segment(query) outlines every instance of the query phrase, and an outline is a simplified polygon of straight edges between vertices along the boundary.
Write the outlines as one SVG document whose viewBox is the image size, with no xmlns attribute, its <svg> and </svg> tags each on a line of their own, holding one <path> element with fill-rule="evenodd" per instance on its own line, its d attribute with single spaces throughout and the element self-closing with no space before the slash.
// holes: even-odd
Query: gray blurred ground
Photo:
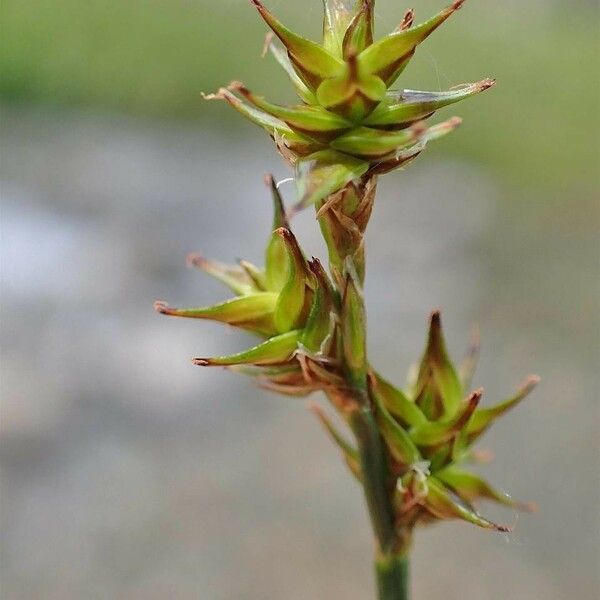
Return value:
<svg viewBox="0 0 600 600">
<path fill-rule="evenodd" d="M 8 600 L 141 599 L 265 600 L 360 599 L 372 597 L 369 530 L 359 490 L 302 402 L 266 395 L 230 373 L 192 367 L 189 357 L 242 349 L 251 339 L 215 325 L 162 318 L 151 310 L 155 297 L 177 304 L 204 304 L 227 297 L 218 284 L 185 267 L 184 256 L 193 249 L 226 261 L 242 256 L 259 263 L 270 224 L 269 203 L 260 178 L 270 169 L 283 179 L 287 173 L 259 132 L 245 139 L 208 130 L 93 115 L 9 110 L 4 112 L 2 182 L 2 597 Z M 599 598 L 598 432 L 598 216 L 583 203 L 559 207 L 549 199 L 516 204 L 476 165 L 442 162 L 434 150 L 408 171 L 385 178 L 370 230 L 367 294 L 372 360 L 398 384 L 421 351 L 429 309 L 442 306 L 451 350 L 460 356 L 472 321 L 480 322 L 484 349 L 476 384 L 485 385 L 489 402 L 504 397 L 531 371 L 544 376 L 538 391 L 484 439 L 498 457 L 486 470 L 492 480 L 521 499 L 538 501 L 540 513 L 521 517 L 512 536 L 495 535 L 461 524 L 446 524 L 418 533 L 413 563 L 415 598 L 457 600 Z M 309 252 L 323 254 L 312 214 L 300 218 L 295 227 Z M 514 514 L 490 507 L 486 514 L 512 523 Z"/>
</svg>

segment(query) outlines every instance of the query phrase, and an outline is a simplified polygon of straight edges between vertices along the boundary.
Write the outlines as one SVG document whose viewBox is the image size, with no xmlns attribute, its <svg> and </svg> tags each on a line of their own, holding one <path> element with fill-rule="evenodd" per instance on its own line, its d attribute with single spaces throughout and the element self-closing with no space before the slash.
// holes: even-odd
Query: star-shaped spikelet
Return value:
<svg viewBox="0 0 600 600">
<path fill-rule="evenodd" d="M 462 6 L 465 0 L 457 0 L 427 21 L 414 25 L 414 12 L 408 11 L 398 27 L 380 40 L 373 40 L 374 0 L 345 1 L 325 0 L 324 36 L 321 44 L 308 40 L 286 27 L 258 0 L 250 0 L 272 32 L 266 46 L 289 76 L 299 97 L 299 103 L 290 107 L 276 104 L 254 93 L 237 81 L 205 98 L 224 100 L 244 116 L 264 129 L 272 137 L 281 153 L 295 167 L 300 199 L 294 210 L 318 203 L 354 180 L 388 172 L 406 164 L 416 157 L 428 143 L 454 130 L 462 121 L 456 116 L 430 127 L 423 122 L 440 109 L 472 96 L 491 87 L 495 80 L 486 79 L 440 92 L 430 92 L 391 88 L 409 63 L 419 45 Z"/>
</svg>

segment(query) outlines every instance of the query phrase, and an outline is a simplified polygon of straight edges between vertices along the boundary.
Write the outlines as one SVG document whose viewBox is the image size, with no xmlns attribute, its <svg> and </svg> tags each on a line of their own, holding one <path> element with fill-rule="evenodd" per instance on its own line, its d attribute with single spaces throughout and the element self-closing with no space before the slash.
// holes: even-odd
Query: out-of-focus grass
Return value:
<svg viewBox="0 0 600 600">
<path fill-rule="evenodd" d="M 0 59 L 0 96 L 4 101 L 102 107 L 152 116 L 218 120 L 225 127 L 240 123 L 230 111 L 200 102 L 199 92 L 212 90 L 234 78 L 242 78 L 257 90 L 288 101 L 285 78 L 272 61 L 259 59 L 262 35 L 266 29 L 245 0 L 104 0 L 95 3 L 78 0 L 4 0 L 2 7 L 2 51 Z M 509 0 L 501 3 L 471 2 L 423 46 L 399 86 L 438 89 L 487 76 L 497 76 L 500 85 L 482 97 L 450 110 L 465 117 L 465 130 L 455 134 L 451 145 L 441 141 L 432 152 L 452 152 L 485 164 L 513 188 L 546 193 L 549 198 L 589 196 L 596 182 L 598 111 L 597 71 L 599 64 L 593 3 L 577 1 L 558 8 L 559 3 Z M 268 5 L 309 34 L 318 35 L 320 1 L 308 0 L 302 3 L 273 0 Z M 395 1 L 379 0 L 379 34 L 399 21 L 403 7 Z M 424 18 L 444 4 L 444 0 L 423 0 L 416 4 L 417 17 Z"/>
</svg>

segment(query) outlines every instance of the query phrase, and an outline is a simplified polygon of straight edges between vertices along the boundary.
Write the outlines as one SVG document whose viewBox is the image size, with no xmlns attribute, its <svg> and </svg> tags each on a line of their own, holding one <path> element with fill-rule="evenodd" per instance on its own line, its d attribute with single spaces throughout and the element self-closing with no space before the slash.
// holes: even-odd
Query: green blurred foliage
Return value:
<svg viewBox="0 0 600 600">
<path fill-rule="evenodd" d="M 2 50 L 0 58 L 0 98 L 5 102 L 41 103 L 46 105 L 108 108 L 146 116 L 218 121 L 223 127 L 242 126 L 232 110 L 200 101 L 200 91 L 211 91 L 237 77 L 254 89 L 285 102 L 291 98 L 285 77 L 272 60 L 259 58 L 265 27 L 246 0 L 104 0 L 96 2 L 77 0 L 4 0 L 2 4 Z M 598 85 L 599 59 L 595 4 L 581 0 L 568 3 L 531 1 L 471 2 L 424 45 L 398 85 L 418 89 L 440 89 L 489 76 L 499 79 L 496 88 L 456 109 L 465 120 L 464 128 L 430 152 L 450 152 L 489 167 L 499 179 L 525 194 L 535 190 L 551 198 L 590 198 L 597 182 L 598 154 Z M 284 19 L 313 37 L 319 35 L 320 0 L 271 0 L 266 3 Z M 394 0 L 378 0 L 378 34 L 384 33 L 398 23 L 405 7 Z M 442 0 L 421 0 L 415 4 L 418 19 L 424 19 L 446 3 Z"/>
</svg>

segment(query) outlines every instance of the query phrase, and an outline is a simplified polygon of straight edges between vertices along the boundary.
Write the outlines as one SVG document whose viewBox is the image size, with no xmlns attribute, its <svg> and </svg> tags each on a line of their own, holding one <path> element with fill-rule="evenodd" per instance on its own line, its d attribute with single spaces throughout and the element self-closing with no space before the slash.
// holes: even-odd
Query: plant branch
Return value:
<svg viewBox="0 0 600 600">
<path fill-rule="evenodd" d="M 382 442 L 370 407 L 363 407 L 354 411 L 350 417 L 350 425 L 357 440 L 363 479 L 363 488 L 373 530 L 377 539 L 379 550 L 383 552 L 390 551 L 394 544 L 395 539 L 392 504 L 387 490 L 387 465 Z"/>
<path fill-rule="evenodd" d="M 341 301 L 339 344 L 343 355 L 345 389 L 328 394 L 333 405 L 341 409 L 356 439 L 364 493 L 372 528 L 376 539 L 376 566 L 378 595 L 381 600 L 406 600 L 408 591 L 408 560 L 405 554 L 399 556 L 398 551 L 407 552 L 409 544 L 400 541 L 395 525 L 392 478 L 389 470 L 390 458 L 376 421 L 374 407 L 367 384 L 366 319 L 362 286 L 365 274 L 364 237 L 375 196 L 375 179 L 367 179 L 351 184 L 339 192 L 325 199 L 317 210 L 322 232 L 329 249 L 330 267 L 339 290 Z"/>
</svg>

